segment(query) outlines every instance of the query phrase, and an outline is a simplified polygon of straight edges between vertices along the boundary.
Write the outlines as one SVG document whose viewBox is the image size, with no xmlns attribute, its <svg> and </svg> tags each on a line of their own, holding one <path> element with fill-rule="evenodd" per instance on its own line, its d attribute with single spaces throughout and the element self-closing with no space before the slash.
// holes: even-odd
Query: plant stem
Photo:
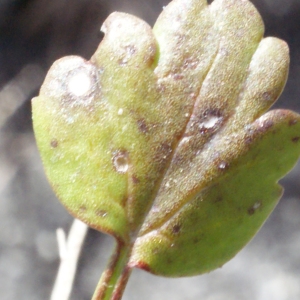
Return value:
<svg viewBox="0 0 300 300">
<path fill-rule="evenodd" d="M 127 265 L 131 248 L 127 245 L 122 244 L 124 243 L 118 243 L 109 263 L 106 270 L 103 273 L 97 286 L 94 294 L 92 300 L 120 300 L 123 294 L 128 280 L 132 270 Z"/>
<path fill-rule="evenodd" d="M 74 218 L 67 240 L 62 229 L 58 229 L 57 233 L 58 237 L 59 249 L 61 261 L 58 272 L 53 289 L 51 295 L 51 300 L 68 300 L 70 296 L 76 272 L 76 269 L 81 249 L 88 230 L 88 226 L 82 222 Z"/>
</svg>

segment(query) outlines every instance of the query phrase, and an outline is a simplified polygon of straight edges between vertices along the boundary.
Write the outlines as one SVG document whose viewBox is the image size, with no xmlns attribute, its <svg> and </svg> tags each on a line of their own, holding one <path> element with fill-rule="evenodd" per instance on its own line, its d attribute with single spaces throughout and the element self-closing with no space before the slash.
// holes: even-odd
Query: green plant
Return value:
<svg viewBox="0 0 300 300">
<path fill-rule="evenodd" d="M 174 0 L 163 11 L 152 30 L 145 22 L 133 16 L 121 13 L 112 13 L 102 27 L 105 37 L 90 61 L 73 56 L 61 59 L 52 66 L 37 98 L 32 100 L 34 127 L 37 142 L 48 178 L 60 200 L 72 214 L 94 228 L 114 236 L 117 243 L 116 250 L 98 285 L 93 299 L 120 299 L 132 269 L 137 267 L 161 276 L 189 276 L 205 273 L 221 266 L 235 255 L 257 232 L 276 205 L 283 191 L 276 182 L 293 167 L 300 153 L 300 116 L 288 110 L 275 110 L 265 113 L 276 100 L 282 91 L 288 74 L 289 56 L 287 43 L 275 38 L 263 38 L 263 22 L 253 5 L 245 0 L 215 0 L 209 7 L 205 0 Z"/>
</svg>

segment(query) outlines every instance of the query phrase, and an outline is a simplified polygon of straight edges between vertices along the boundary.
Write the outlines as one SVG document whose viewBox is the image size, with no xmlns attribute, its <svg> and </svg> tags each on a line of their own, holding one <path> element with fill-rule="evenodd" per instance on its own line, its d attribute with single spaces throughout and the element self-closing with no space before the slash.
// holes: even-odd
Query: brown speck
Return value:
<svg viewBox="0 0 300 300">
<path fill-rule="evenodd" d="M 118 64 L 121 66 L 126 66 L 128 62 L 128 59 L 126 58 L 122 58 L 118 60 Z"/>
<path fill-rule="evenodd" d="M 181 225 L 177 224 L 173 226 L 172 231 L 174 234 L 178 234 L 179 233 L 181 229 Z"/>
<path fill-rule="evenodd" d="M 79 208 L 79 209 L 81 212 L 85 212 L 87 209 L 88 208 L 84 205 L 81 205 Z"/>
<path fill-rule="evenodd" d="M 223 200 L 222 196 L 217 196 L 214 202 L 214 203 L 218 203 L 223 201 Z"/>
<path fill-rule="evenodd" d="M 197 236 L 199 237 L 196 237 L 193 239 L 193 243 L 196 244 L 198 244 L 200 242 L 201 238 L 202 237 Z"/>
<path fill-rule="evenodd" d="M 166 262 L 168 264 L 172 264 L 173 262 L 173 260 L 169 257 L 167 257 Z"/>
<path fill-rule="evenodd" d="M 50 146 L 53 148 L 57 148 L 58 144 L 58 143 L 57 139 L 52 139 L 50 143 Z"/>
<path fill-rule="evenodd" d="M 273 98 L 271 98 L 271 93 L 269 92 L 265 92 L 262 94 L 262 98 L 266 101 L 269 101 Z"/>
<path fill-rule="evenodd" d="M 95 212 L 97 216 L 102 217 L 103 217 L 103 218 L 107 216 L 107 211 L 101 209 L 97 209 L 99 210 L 95 210 L 97 211 Z"/>
<path fill-rule="evenodd" d="M 248 209 L 248 213 L 249 215 L 253 215 L 261 206 L 262 205 L 261 201 L 256 201 L 258 202 L 255 202 L 253 206 L 252 206 Z"/>
<path fill-rule="evenodd" d="M 293 139 L 292 137 L 292 142 L 295 143 L 297 143 L 300 139 L 300 137 L 294 137 Z"/>
<path fill-rule="evenodd" d="M 137 121 L 138 127 L 138 129 L 143 133 L 148 133 L 149 130 L 147 125 L 144 119 L 140 119 Z"/>
<path fill-rule="evenodd" d="M 132 175 L 132 182 L 135 184 L 137 184 L 141 181 L 134 175 Z"/>
<path fill-rule="evenodd" d="M 156 50 L 156 46 L 157 45 L 154 44 L 150 45 L 146 54 L 144 57 L 144 61 L 147 65 L 151 66 L 154 63 L 155 59 Z"/>
</svg>

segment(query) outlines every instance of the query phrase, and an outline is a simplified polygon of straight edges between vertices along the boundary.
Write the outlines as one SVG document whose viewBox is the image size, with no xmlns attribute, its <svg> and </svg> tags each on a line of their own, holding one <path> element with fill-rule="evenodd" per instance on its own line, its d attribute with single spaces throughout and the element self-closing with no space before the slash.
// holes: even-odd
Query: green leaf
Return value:
<svg viewBox="0 0 300 300">
<path fill-rule="evenodd" d="M 263 23 L 254 6 L 246 0 L 215 0 L 210 6 L 203 0 L 173 0 L 163 11 L 152 30 L 145 22 L 128 14 L 112 13 L 102 27 L 105 37 L 90 61 L 74 56 L 63 58 L 53 64 L 37 97 L 32 100 L 34 128 L 38 145 L 48 178 L 60 200 L 72 214 L 94 228 L 110 234 L 131 250 L 128 266 L 141 268 L 156 274 L 167 276 L 187 276 L 207 272 L 221 266 L 235 255 L 257 232 L 276 205 L 283 189 L 276 183 L 293 167 L 300 153 L 300 116 L 290 111 L 276 110 L 265 113 L 278 98 L 284 87 L 288 73 L 289 55 L 286 43 L 276 38 L 263 38 Z"/>
</svg>

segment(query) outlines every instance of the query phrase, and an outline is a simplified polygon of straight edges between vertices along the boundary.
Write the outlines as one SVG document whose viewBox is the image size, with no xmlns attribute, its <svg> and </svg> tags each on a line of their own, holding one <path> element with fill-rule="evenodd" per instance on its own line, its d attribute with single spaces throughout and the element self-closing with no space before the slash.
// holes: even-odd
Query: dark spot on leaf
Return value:
<svg viewBox="0 0 300 300">
<path fill-rule="evenodd" d="M 173 262 L 173 260 L 168 256 L 166 260 L 167 264 L 172 264 Z"/>
<path fill-rule="evenodd" d="M 271 95 L 271 93 L 269 92 L 265 92 L 262 94 L 262 98 L 266 101 L 268 101 L 272 100 Z"/>
<path fill-rule="evenodd" d="M 262 205 L 261 201 L 256 201 L 258 202 L 255 202 L 253 206 L 252 206 L 248 209 L 248 213 L 249 215 L 253 215 L 261 206 Z"/>
<path fill-rule="evenodd" d="M 57 139 L 52 139 L 50 143 L 50 145 L 52 148 L 56 148 L 58 146 L 58 142 Z"/>
<path fill-rule="evenodd" d="M 147 65 L 151 66 L 155 61 L 155 57 L 157 49 L 155 44 L 154 43 L 150 45 L 147 52 L 144 57 L 144 61 Z"/>
<path fill-rule="evenodd" d="M 103 218 L 107 216 L 107 211 L 106 210 L 98 209 L 99 210 L 95 210 L 97 211 L 95 212 L 97 216 L 102 217 L 103 217 Z"/>
<path fill-rule="evenodd" d="M 220 196 L 217 196 L 214 202 L 214 203 L 218 203 L 223 201 L 223 200 L 222 196 L 218 195 Z"/>
<path fill-rule="evenodd" d="M 202 237 L 198 236 L 194 238 L 193 241 L 194 244 L 198 244 L 201 240 L 201 238 Z"/>
<path fill-rule="evenodd" d="M 297 143 L 300 139 L 300 137 L 294 137 L 293 139 L 292 137 L 292 142 Z"/>
<path fill-rule="evenodd" d="M 173 226 L 172 231 L 174 234 L 178 234 L 179 233 L 181 229 L 181 225 L 177 224 Z"/>
<path fill-rule="evenodd" d="M 141 181 L 134 175 L 132 175 L 132 182 L 135 184 L 137 184 Z"/>
<path fill-rule="evenodd" d="M 84 205 L 81 205 L 79 208 L 79 209 L 81 212 L 85 212 L 87 209 L 88 208 Z"/>
<path fill-rule="evenodd" d="M 144 119 L 140 119 L 137 121 L 138 127 L 138 128 L 141 132 L 146 134 L 147 132 L 148 134 L 149 129 Z"/>
</svg>

